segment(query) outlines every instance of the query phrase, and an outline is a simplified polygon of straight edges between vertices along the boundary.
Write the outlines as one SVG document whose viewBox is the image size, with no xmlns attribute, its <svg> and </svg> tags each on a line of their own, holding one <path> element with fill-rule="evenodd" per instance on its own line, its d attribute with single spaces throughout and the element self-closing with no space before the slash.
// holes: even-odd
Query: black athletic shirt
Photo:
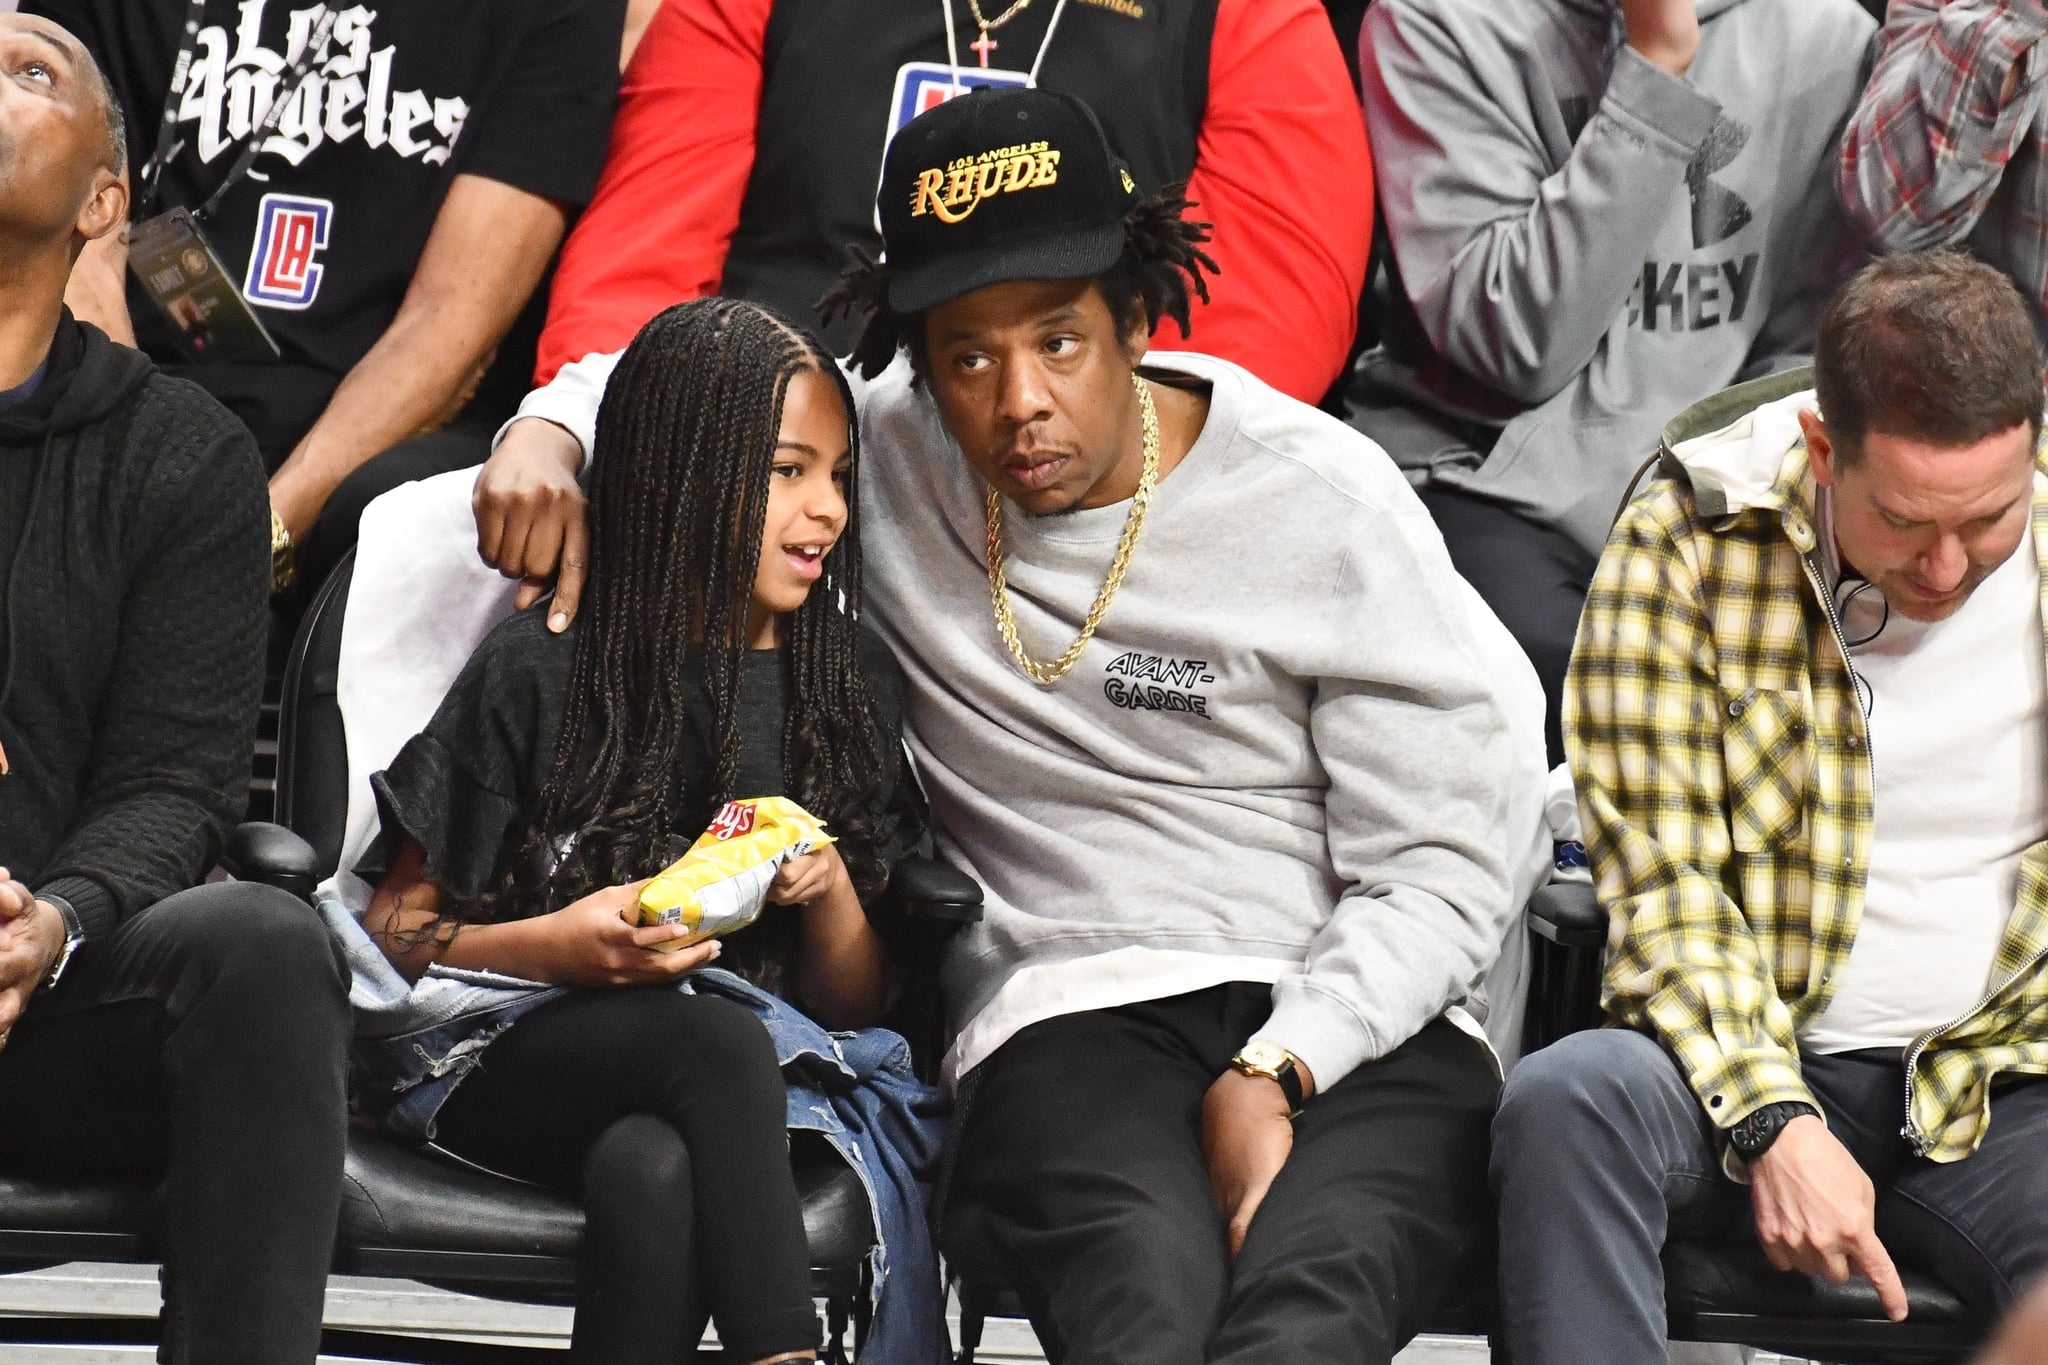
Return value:
<svg viewBox="0 0 2048 1365">
<path fill-rule="evenodd" d="M 720 293 L 767 303 L 795 318 L 813 320 L 816 304 L 846 266 L 849 244 L 880 251 L 874 206 L 883 148 L 892 131 L 936 102 L 935 88 L 952 80 L 940 0 L 774 0 L 765 37 L 765 71 L 752 163 L 739 218 L 724 264 Z M 1042 84 L 1085 98 L 1145 193 L 1190 178 L 1206 105 L 1216 0 L 1078 0 L 1067 5 L 1045 54 Z M 968 82 L 1022 83 L 1050 27 L 1056 0 L 1037 0 L 1002 25 L 992 73 L 984 72 L 970 44 L 980 36 L 965 0 L 954 0 L 956 47 Z M 856 329 L 851 319 L 822 330 L 828 345 L 849 347 Z M 984 0 L 980 11 L 991 18 L 1009 9 L 1009 0 Z"/>
<path fill-rule="evenodd" d="M 370 6 L 338 3 L 326 57 L 308 76 L 262 156 L 205 223 L 207 236 L 283 352 L 282 366 L 194 366 L 186 372 L 243 413 L 243 390 L 261 388 L 276 417 L 250 421 L 267 446 L 276 441 L 263 427 L 308 427 L 338 383 L 387 328 L 398 308 L 453 175 L 471 172 L 574 207 L 586 203 L 600 171 L 616 99 L 624 0 L 419 0 Z M 208 0 L 178 120 L 182 148 L 164 169 L 158 207 L 197 207 L 219 185 L 274 96 L 287 59 L 317 28 L 320 0 Z M 187 7 L 186 0 L 21 0 L 22 11 L 49 17 L 74 33 L 100 60 L 126 110 L 133 176 L 154 150 Z M 131 289 L 130 304 L 139 343 L 153 358 L 178 370 L 173 334 L 144 295 Z"/>
<path fill-rule="evenodd" d="M 542 608 L 516 614 L 498 625 L 477 648 L 424 731 L 406 743 L 387 770 L 372 776 L 383 829 L 378 846 L 357 870 L 373 882 L 397 854 L 400 834 L 421 844 L 425 875 L 453 898 L 465 902 L 499 886 L 513 856 L 522 818 L 532 810 L 554 763 L 578 624 L 558 636 L 546 630 Z M 781 650 L 758 650 L 743 654 L 737 717 L 741 747 L 737 794 L 747 797 L 788 795 L 782 759 L 788 669 Z M 747 929 L 728 936 L 725 965 L 775 989 L 794 952 L 795 916 L 768 913 Z M 885 752 L 899 755 L 903 684 L 900 668 L 879 639 L 864 629 L 860 635 L 861 662 L 882 714 Z M 877 811 L 895 809 L 901 817 L 896 835 L 881 852 L 886 864 L 909 852 L 923 832 L 915 788 L 897 764 L 876 801 Z M 711 706 L 702 687 L 692 687 L 682 764 L 693 782 L 707 780 L 714 762 Z M 707 808 L 693 827 L 676 831 L 679 857 L 716 812 Z M 697 655 L 689 656 L 693 678 L 702 678 Z M 895 928 L 884 920 L 875 927 L 889 937 Z"/>
</svg>

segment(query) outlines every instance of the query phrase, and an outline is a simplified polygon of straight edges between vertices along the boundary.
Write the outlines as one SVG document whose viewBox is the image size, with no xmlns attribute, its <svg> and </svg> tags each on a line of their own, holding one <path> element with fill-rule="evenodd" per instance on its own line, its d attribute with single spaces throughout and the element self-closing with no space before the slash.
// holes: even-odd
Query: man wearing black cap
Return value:
<svg viewBox="0 0 2048 1365">
<path fill-rule="evenodd" d="M 869 600 L 909 679 L 913 741 L 944 855 L 986 887 L 986 919 L 955 942 L 944 979 L 959 1030 L 945 1066 L 959 1090 L 959 1155 L 943 1239 L 965 1274 L 1017 1285 L 1048 1348 L 1064 1362 L 1388 1361 L 1486 1236 L 1485 1129 L 1498 1081 L 1461 1005 L 1496 953 L 1529 874 L 1542 783 L 1541 696 L 1527 663 L 1455 573 L 1425 512 L 1384 454 L 1346 427 L 1208 356 L 1143 354 L 1151 326 L 1201 289 L 1203 226 L 1182 221 L 1178 194 L 1142 200 L 1085 105 L 1067 95 L 1023 90 L 970 94 L 918 119 L 891 144 L 879 199 L 888 264 L 861 263 L 830 302 L 863 313 L 862 475 Z M 608 360 L 592 357 L 528 400 L 510 440 L 588 445 Z"/>
</svg>

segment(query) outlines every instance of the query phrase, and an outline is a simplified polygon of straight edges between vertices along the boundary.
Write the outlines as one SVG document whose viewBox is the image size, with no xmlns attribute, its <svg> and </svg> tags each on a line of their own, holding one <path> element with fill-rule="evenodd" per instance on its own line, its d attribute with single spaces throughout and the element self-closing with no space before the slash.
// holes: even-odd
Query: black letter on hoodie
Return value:
<svg viewBox="0 0 2048 1365">
<path fill-rule="evenodd" d="M 1752 291 L 1760 258 L 1759 253 L 1751 252 L 1737 260 L 1722 263 L 1722 271 L 1730 286 L 1731 302 L 1727 317 L 1730 323 L 1738 323 L 1743 319 Z"/>
<path fill-rule="evenodd" d="M 1709 178 L 1732 163 L 1746 146 L 1752 134 L 1748 126 L 1723 115 L 1719 116 L 1687 169 L 1686 177 L 1691 200 L 1692 233 L 1695 249 L 1704 249 L 1731 238 L 1752 220 L 1751 207 L 1737 194 Z"/>
<path fill-rule="evenodd" d="M 1682 267 L 1676 263 L 1664 268 L 1661 283 L 1659 277 L 1659 262 L 1645 262 L 1642 282 L 1642 308 L 1645 331 L 1657 331 L 1659 306 L 1669 309 L 1672 330 L 1684 331 L 1684 294 L 1680 285 Z"/>
</svg>

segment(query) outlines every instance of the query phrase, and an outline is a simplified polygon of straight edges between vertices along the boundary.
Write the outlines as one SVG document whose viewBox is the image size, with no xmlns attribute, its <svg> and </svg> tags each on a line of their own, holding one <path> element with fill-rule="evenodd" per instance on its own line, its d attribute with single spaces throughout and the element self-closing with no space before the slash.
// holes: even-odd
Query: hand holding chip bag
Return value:
<svg viewBox="0 0 2048 1365">
<path fill-rule="evenodd" d="M 682 858 L 647 883 L 638 897 L 639 925 L 672 924 L 681 931 L 674 941 L 655 946 L 668 952 L 742 928 L 758 917 L 777 871 L 787 863 L 835 841 L 819 820 L 787 798 L 771 797 L 728 802 Z"/>
</svg>

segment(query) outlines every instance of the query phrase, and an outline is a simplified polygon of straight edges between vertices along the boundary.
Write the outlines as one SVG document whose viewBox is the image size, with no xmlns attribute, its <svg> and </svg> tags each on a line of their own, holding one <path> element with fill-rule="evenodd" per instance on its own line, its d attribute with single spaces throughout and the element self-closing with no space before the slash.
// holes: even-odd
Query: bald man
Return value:
<svg viewBox="0 0 2048 1365">
<path fill-rule="evenodd" d="M 0 1173 L 62 1179 L 109 1174 L 163 1180 L 164 1361 L 288 1365 L 317 1358 L 324 1282 L 339 1206 L 345 1124 L 346 974 L 311 908 L 272 888 L 232 882 L 200 886 L 245 798 L 267 626 L 268 522 L 263 474 L 251 437 L 214 399 L 71 317 L 62 302 L 68 272 L 86 244 L 125 221 L 123 121 L 103 76 L 70 33 L 45 20 L 0 13 L 0 404 Z"/>
</svg>

